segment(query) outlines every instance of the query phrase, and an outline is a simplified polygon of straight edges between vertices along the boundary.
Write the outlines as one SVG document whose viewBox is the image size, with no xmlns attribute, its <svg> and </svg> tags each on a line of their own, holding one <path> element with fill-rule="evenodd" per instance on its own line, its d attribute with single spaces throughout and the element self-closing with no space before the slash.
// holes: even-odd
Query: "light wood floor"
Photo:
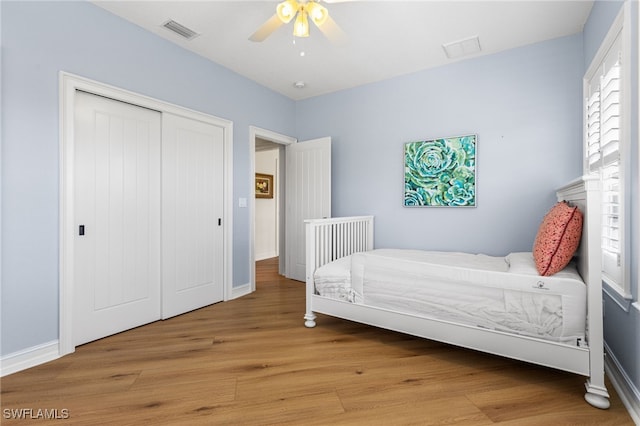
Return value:
<svg viewBox="0 0 640 426">
<path fill-rule="evenodd" d="M 319 315 L 317 328 L 304 328 L 304 284 L 279 277 L 275 259 L 259 262 L 257 292 L 239 299 L 207 307 L 172 319 L 151 324 L 78 347 L 76 352 L 61 359 L 2 378 L 2 424 L 146 425 L 243 424 L 349 425 L 354 424 L 380 425 L 431 424 L 482 425 L 629 425 L 634 424 L 610 384 L 611 408 L 605 411 L 592 408 L 583 399 L 584 377 L 496 357 Z M 8 419 L 14 410 L 31 409 L 34 418 L 41 409 L 68 419 L 46 421 L 41 419 L 16 421 Z"/>
</svg>

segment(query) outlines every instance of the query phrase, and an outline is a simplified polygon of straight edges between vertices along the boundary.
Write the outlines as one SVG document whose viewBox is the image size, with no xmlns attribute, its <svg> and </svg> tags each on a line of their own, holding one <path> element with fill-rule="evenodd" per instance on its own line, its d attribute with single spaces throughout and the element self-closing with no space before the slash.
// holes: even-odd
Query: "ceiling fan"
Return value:
<svg viewBox="0 0 640 426">
<path fill-rule="evenodd" d="M 294 20 L 293 31 L 293 35 L 297 37 L 309 37 L 309 20 L 311 20 L 322 33 L 330 40 L 336 43 L 344 40 L 344 33 L 341 29 L 329 15 L 328 10 L 318 2 L 320 0 L 285 0 L 278 4 L 276 8 L 276 13 L 261 26 L 248 39 L 255 42 L 263 41 L 281 26 Z M 328 3 L 336 2 L 340 0 L 324 1 Z"/>
</svg>

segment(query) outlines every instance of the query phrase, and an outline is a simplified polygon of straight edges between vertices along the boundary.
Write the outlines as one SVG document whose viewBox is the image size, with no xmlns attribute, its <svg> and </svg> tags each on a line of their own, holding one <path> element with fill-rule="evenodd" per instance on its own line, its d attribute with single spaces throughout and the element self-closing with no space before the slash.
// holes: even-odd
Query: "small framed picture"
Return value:
<svg viewBox="0 0 640 426">
<path fill-rule="evenodd" d="M 274 198 L 273 179 L 273 175 L 256 173 L 255 178 L 255 198 Z"/>
</svg>

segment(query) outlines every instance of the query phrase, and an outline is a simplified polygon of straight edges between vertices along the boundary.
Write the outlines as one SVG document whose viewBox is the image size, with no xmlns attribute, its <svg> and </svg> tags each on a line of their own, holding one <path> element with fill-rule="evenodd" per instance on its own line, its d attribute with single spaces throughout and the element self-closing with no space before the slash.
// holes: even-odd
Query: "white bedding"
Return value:
<svg viewBox="0 0 640 426">
<path fill-rule="evenodd" d="M 320 267 L 313 276 L 318 295 L 410 314 L 574 344 L 580 339 L 585 339 L 586 287 L 573 265 L 551 277 L 540 277 L 536 271 L 531 253 L 513 253 L 505 257 L 443 252 L 430 252 L 415 250 L 381 249 L 363 253 L 357 253 Z"/>
</svg>

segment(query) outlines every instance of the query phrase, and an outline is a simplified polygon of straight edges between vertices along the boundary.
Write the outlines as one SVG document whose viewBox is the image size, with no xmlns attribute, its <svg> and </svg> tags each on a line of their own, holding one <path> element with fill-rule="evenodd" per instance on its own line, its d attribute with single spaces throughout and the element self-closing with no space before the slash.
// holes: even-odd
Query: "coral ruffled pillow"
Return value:
<svg viewBox="0 0 640 426">
<path fill-rule="evenodd" d="M 536 267 L 541 276 L 550 276 L 560 271 L 568 264 L 579 245 L 582 231 L 583 216 L 581 211 L 576 207 L 571 207 L 565 202 L 558 202 L 545 216 L 536 236 L 533 248 L 533 255 Z"/>
</svg>

